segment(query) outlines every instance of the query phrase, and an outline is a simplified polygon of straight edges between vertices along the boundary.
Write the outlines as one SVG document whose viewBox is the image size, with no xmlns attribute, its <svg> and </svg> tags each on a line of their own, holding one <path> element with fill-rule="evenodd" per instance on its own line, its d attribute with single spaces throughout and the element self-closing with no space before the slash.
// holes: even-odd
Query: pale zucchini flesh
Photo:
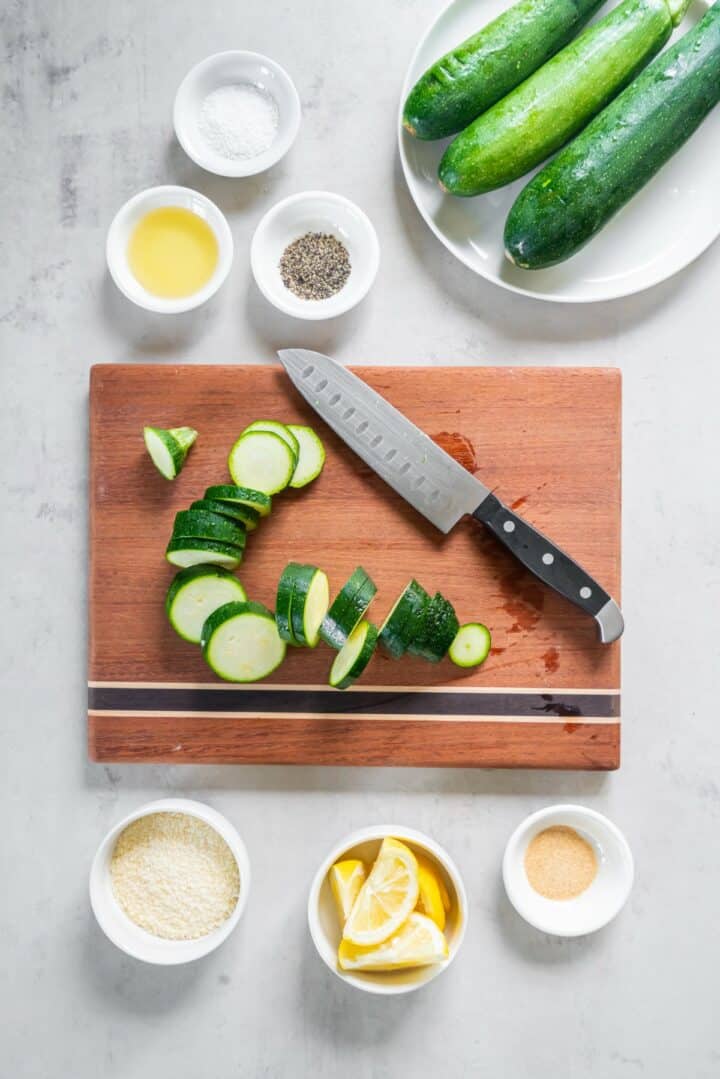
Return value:
<svg viewBox="0 0 720 1079">
<path fill-rule="evenodd" d="M 243 434 L 253 431 L 263 431 L 270 432 L 275 434 L 288 444 L 292 451 L 297 461 L 300 453 L 300 449 L 298 441 L 290 426 L 274 420 L 265 420 L 261 419 L 253 422 L 243 431 Z"/>
<path fill-rule="evenodd" d="M 229 470 L 235 485 L 253 488 L 267 495 L 271 495 L 287 487 L 295 470 L 296 458 L 289 444 L 273 432 L 256 430 L 242 435 L 231 449 L 228 461 Z"/>
<path fill-rule="evenodd" d="M 228 602 L 246 600 L 246 593 L 240 581 L 225 570 L 217 566 L 203 564 L 179 571 L 169 589 L 166 604 L 168 619 L 179 636 L 191 643 L 200 643 L 202 627 L 209 615 Z"/>
<path fill-rule="evenodd" d="M 363 619 L 355 628 L 336 657 L 332 665 L 329 678 L 329 684 L 333 687 L 339 689 L 348 689 L 364 671 L 373 655 L 377 644 L 378 634 L 376 626 Z"/>
<path fill-rule="evenodd" d="M 293 488 L 302 488 L 317 478 L 324 467 L 326 456 L 323 444 L 313 429 L 307 426 L 289 424 L 288 429 L 296 438 L 299 448 L 298 460 L 289 485 Z"/>
<path fill-rule="evenodd" d="M 201 643 L 205 660 L 213 671 L 224 680 L 239 683 L 248 683 L 258 681 L 266 677 L 279 666 L 285 656 L 286 644 L 279 636 L 273 615 L 260 604 L 246 602 L 226 604 L 211 614 L 203 627 Z"/>
<path fill-rule="evenodd" d="M 240 564 L 243 554 L 242 549 L 231 544 L 221 542 L 173 536 L 166 549 L 166 560 L 179 568 L 186 568 L 204 563 L 216 565 L 229 569 L 234 569 Z"/>
<path fill-rule="evenodd" d="M 197 438 L 197 431 L 188 427 L 166 429 L 144 426 L 143 435 L 146 448 L 155 466 L 164 478 L 168 480 L 174 480 L 182 468 L 188 451 Z"/>
<path fill-rule="evenodd" d="M 460 627 L 449 649 L 449 657 L 453 663 L 462 668 L 468 668 L 480 665 L 488 656 L 491 645 L 491 635 L 487 627 L 480 623 L 467 623 Z"/>
<path fill-rule="evenodd" d="M 304 597 L 298 596 L 296 587 L 293 593 L 291 612 L 292 622 L 295 627 L 296 618 L 301 619 L 302 627 L 302 636 L 306 645 L 313 648 L 318 644 L 320 637 L 320 628 L 329 606 L 329 584 L 327 576 L 323 571 L 318 569 L 314 573 L 310 584 Z"/>
</svg>

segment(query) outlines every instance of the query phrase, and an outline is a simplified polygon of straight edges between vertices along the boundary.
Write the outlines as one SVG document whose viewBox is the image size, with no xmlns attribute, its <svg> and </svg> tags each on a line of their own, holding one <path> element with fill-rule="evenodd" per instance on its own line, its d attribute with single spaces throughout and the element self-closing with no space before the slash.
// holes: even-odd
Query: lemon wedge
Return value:
<svg viewBox="0 0 720 1079">
<path fill-rule="evenodd" d="M 328 876 L 331 889 L 336 905 L 341 926 L 343 928 L 362 886 L 366 879 L 367 873 L 364 863 L 357 859 L 347 859 L 336 863 L 331 867 Z"/>
<path fill-rule="evenodd" d="M 354 945 L 369 946 L 378 944 L 390 937 L 405 922 L 417 903 L 419 893 L 418 866 L 415 855 L 404 843 L 387 836 L 383 841 L 377 858 L 355 901 L 344 928 L 344 938 Z"/>
<path fill-rule="evenodd" d="M 418 912 L 412 912 L 402 926 L 388 939 L 372 947 L 358 946 L 346 939 L 341 940 L 338 955 L 340 968 L 347 971 L 391 971 L 405 968 L 425 966 L 441 962 L 448 958 L 448 948 L 445 936 L 432 919 Z"/>
<path fill-rule="evenodd" d="M 446 899 L 449 904 L 449 897 L 443 881 L 439 873 L 429 860 L 418 855 L 419 898 L 416 909 L 431 918 L 436 924 L 440 930 L 444 930 L 446 919 Z"/>
</svg>

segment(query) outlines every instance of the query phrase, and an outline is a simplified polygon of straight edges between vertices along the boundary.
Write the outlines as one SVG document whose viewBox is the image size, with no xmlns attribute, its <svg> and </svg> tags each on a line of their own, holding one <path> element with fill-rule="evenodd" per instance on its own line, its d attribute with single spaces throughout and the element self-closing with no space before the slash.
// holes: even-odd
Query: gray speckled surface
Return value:
<svg viewBox="0 0 720 1079">
<path fill-rule="evenodd" d="M 394 143 L 394 113 L 404 68 L 437 0 L 165 3 L 8 0 L 3 12 L 2 297 L 0 308 L 3 421 L 1 541 L 7 609 L 2 628 L 3 746 L 0 759 L 2 958 L 0 966 L 0 1074 L 8 1079 L 147 1079 L 247 1076 L 394 1079 L 399 1076 L 630 1077 L 709 1079 L 720 1072 L 717 1014 L 717 929 L 720 730 L 717 719 L 720 516 L 718 512 L 717 336 L 720 247 L 716 246 L 678 278 L 631 300 L 584 309 L 546 306 L 486 286 L 449 258 L 421 223 L 400 181 Z M 625 375 L 624 765 L 614 776 L 315 769 L 94 767 L 85 762 L 86 383 L 91 362 L 131 359 L 164 361 L 269 361 L 276 346 L 290 343 L 322 347 L 349 361 L 618 364 Z M 377 820 L 398 820 L 434 834 L 460 862 L 471 898 L 471 919 L 463 952 L 452 969 L 424 992 L 389 1001 L 354 994 L 334 979 L 315 956 L 305 927 L 305 892 L 316 862 L 341 833 Z M 87 901 L 88 861 L 107 827 L 140 802 L 173 791 L 204 798 L 234 819 L 247 841 L 254 868 L 254 890 L 243 926 L 221 950 L 195 966 L 163 970 L 138 965 L 115 950 L 96 929 Z M 517 920 L 500 891 L 499 863 L 506 836 L 527 810 L 569 798 L 606 810 L 626 832 L 636 855 L 637 881 L 630 905 L 613 926 L 591 938 L 565 942 L 542 937 Z M 255 222 L 278 197 L 303 188 L 328 186 L 356 199 L 373 217 L 384 249 L 380 275 L 372 295 L 357 311 L 329 326 L 297 325 L 271 312 L 250 282 L 246 248 Z M 188 183 L 215 198 L 230 217 L 238 251 L 230 282 L 210 306 L 185 319 L 166 321 L 130 308 L 104 273 L 104 235 L 113 212 L 136 189 L 161 181 Z M 191 63 L 232 45 L 266 51 L 288 66 L 302 95 L 305 122 L 293 153 L 270 174 L 244 183 L 214 179 L 197 170 L 173 141 L 169 116 L 174 90 Z"/>
</svg>

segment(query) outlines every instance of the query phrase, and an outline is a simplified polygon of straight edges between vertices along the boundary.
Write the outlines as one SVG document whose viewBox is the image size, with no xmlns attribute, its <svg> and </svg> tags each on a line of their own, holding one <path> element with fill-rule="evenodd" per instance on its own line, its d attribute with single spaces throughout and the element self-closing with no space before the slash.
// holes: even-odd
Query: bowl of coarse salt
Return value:
<svg viewBox="0 0 720 1079">
<path fill-rule="evenodd" d="M 235 50 L 211 55 L 191 69 L 181 84 L 175 97 L 173 117 L 175 131 L 179 142 L 190 158 L 207 171 L 226 177 L 243 177 L 257 174 L 273 166 L 287 153 L 298 133 L 301 117 L 301 108 L 298 93 L 290 77 L 282 67 L 270 58 L 254 52 Z"/>
<path fill-rule="evenodd" d="M 188 799 L 164 799 L 145 804 L 115 825 L 102 841 L 93 860 L 90 875 L 90 900 L 95 917 L 107 937 L 127 955 L 157 965 L 177 965 L 203 957 L 219 946 L 237 925 L 247 904 L 250 886 L 250 866 L 247 850 L 237 831 L 223 815 L 205 804 Z"/>
</svg>

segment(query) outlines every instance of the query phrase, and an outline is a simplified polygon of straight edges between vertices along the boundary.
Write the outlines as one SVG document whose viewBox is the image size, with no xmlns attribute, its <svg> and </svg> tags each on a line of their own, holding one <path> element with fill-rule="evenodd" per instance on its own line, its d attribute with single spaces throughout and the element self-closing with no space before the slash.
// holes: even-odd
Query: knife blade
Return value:
<svg viewBox="0 0 720 1079">
<path fill-rule="evenodd" d="M 484 525 L 539 579 L 596 619 L 603 644 L 617 639 L 623 632 L 624 625 L 619 606 L 601 586 L 564 552 L 530 524 L 505 506 L 494 494 L 376 391 L 330 357 L 307 349 L 283 349 L 277 354 L 293 384 L 324 421 L 392 488 L 445 534 L 463 517 L 469 514 Z"/>
</svg>

